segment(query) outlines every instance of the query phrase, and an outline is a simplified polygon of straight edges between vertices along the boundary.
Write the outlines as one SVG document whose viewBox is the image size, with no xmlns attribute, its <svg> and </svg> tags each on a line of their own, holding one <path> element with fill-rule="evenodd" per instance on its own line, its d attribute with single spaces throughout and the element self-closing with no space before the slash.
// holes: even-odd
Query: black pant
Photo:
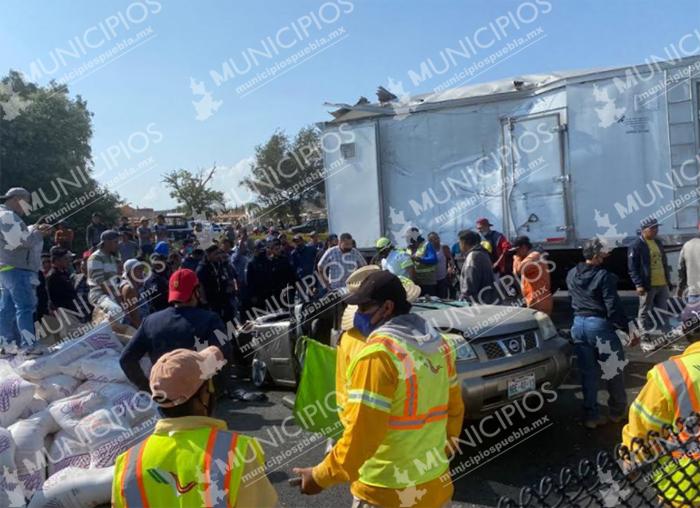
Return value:
<svg viewBox="0 0 700 508">
<path fill-rule="evenodd" d="M 438 298 L 447 299 L 450 297 L 449 294 L 450 287 L 449 282 L 447 277 L 437 281 L 436 290 Z"/>
<path fill-rule="evenodd" d="M 418 285 L 421 289 L 421 296 L 438 296 L 437 288 L 437 284 L 432 284 L 430 285 Z"/>
</svg>

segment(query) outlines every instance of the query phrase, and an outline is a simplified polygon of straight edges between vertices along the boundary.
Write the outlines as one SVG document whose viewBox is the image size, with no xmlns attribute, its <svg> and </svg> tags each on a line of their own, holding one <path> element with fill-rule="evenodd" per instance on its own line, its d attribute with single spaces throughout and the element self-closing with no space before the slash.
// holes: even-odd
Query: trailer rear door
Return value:
<svg viewBox="0 0 700 508">
<path fill-rule="evenodd" d="M 345 232 L 351 233 L 359 248 L 367 248 L 374 247 L 376 240 L 381 236 L 382 208 L 380 204 L 380 183 L 378 171 L 377 138 L 376 123 L 345 125 L 329 128 L 324 131 L 324 162 L 329 228 L 330 232 L 338 234 Z"/>
<path fill-rule="evenodd" d="M 566 178 L 564 172 L 563 144 L 562 140 L 563 130 L 561 126 L 559 112 L 531 117 L 509 118 L 504 121 L 504 207 L 509 236 L 528 235 L 533 242 L 544 242 L 552 244 L 564 244 L 568 242 L 570 229 L 567 216 L 566 193 Z"/>
</svg>

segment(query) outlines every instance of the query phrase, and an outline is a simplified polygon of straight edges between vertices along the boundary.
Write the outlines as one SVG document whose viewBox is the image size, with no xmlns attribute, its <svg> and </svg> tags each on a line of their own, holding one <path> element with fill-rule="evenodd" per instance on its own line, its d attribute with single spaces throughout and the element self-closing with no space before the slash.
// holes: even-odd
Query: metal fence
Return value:
<svg viewBox="0 0 700 508">
<path fill-rule="evenodd" d="M 644 440 L 635 438 L 631 444 L 631 449 L 620 445 L 612 453 L 600 452 L 594 462 L 582 459 L 577 468 L 564 467 L 557 478 L 543 477 L 536 486 L 522 488 L 517 501 L 504 496 L 499 501 L 498 508 L 531 507 L 613 507 L 700 506 L 700 415 L 695 413 L 684 419 L 679 418 L 675 427 L 666 426 L 659 432 L 650 432 Z"/>
</svg>

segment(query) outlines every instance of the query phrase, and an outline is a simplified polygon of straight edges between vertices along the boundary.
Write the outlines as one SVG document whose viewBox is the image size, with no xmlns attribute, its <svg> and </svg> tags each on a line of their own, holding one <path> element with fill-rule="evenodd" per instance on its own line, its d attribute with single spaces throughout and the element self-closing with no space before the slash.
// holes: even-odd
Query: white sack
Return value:
<svg viewBox="0 0 700 508">
<path fill-rule="evenodd" d="M 0 427 L 0 471 L 3 471 L 5 467 L 13 471 L 15 468 L 15 443 L 9 430 Z"/>
<path fill-rule="evenodd" d="M 0 427 L 8 427 L 17 421 L 18 417 L 23 413 L 27 405 L 33 397 L 35 392 L 35 386 L 15 374 L 0 379 Z"/>
<path fill-rule="evenodd" d="M 90 445 L 90 468 L 97 468 L 106 467 L 114 464 L 118 456 L 139 443 L 151 435 L 154 429 L 157 418 L 153 417 L 142 422 L 133 428 L 127 429 L 116 427 L 112 427 L 109 432 Z"/>
<path fill-rule="evenodd" d="M 5 469 L 0 476 L 0 508 L 23 508 L 26 506 L 26 502 L 23 488 L 15 470 Z"/>
<path fill-rule="evenodd" d="M 48 402 L 35 394 L 31 401 L 29 402 L 20 416 L 19 419 L 26 419 L 39 412 L 45 410 L 48 406 Z"/>
<path fill-rule="evenodd" d="M 114 474 L 114 467 L 89 470 L 75 468 L 66 468 L 52 476 L 48 479 L 30 501 L 29 508 L 92 508 L 104 504 L 109 504 L 111 500 L 112 479 Z"/>
<path fill-rule="evenodd" d="M 13 424 L 9 429 L 15 444 L 15 462 L 19 479 L 23 484 L 26 496 L 30 497 L 33 492 L 40 488 L 46 478 L 46 467 L 45 440 L 47 435 L 59 431 L 58 426 L 48 410 L 44 410 L 26 419 Z"/>
<path fill-rule="evenodd" d="M 104 398 L 88 386 L 88 383 L 84 383 L 77 388 L 75 395 L 52 402 L 47 409 L 51 414 L 60 428 L 74 435 L 74 430 L 77 424 L 85 417 L 107 406 L 106 405 Z"/>
<path fill-rule="evenodd" d="M 44 378 L 37 383 L 38 386 L 36 392 L 38 396 L 50 403 L 63 398 L 69 397 L 75 394 L 75 390 L 81 383 L 81 381 L 65 374 L 57 374 Z"/>
<path fill-rule="evenodd" d="M 65 431 L 61 430 L 55 435 L 50 447 L 48 455 L 48 473 L 50 477 L 57 472 L 68 467 L 74 467 L 86 469 L 90 467 L 90 458 L 89 449 L 86 442 L 82 440 L 74 438 Z"/>
<path fill-rule="evenodd" d="M 0 359 L 0 379 L 16 374 L 15 368 L 11 362 L 12 361 L 16 361 L 16 356 Z"/>
<path fill-rule="evenodd" d="M 128 381 L 119 363 L 119 353 L 112 349 L 105 349 L 93 352 L 84 357 L 65 366 L 61 367 L 62 372 L 75 378 L 83 380 L 91 380 L 104 382 L 123 383 Z"/>
<path fill-rule="evenodd" d="M 91 331 L 85 335 L 77 339 L 66 341 L 53 348 L 51 354 L 28 360 L 19 365 L 15 369 L 23 378 L 35 381 L 61 373 L 61 368 L 95 351 L 106 349 L 112 349 L 118 352 L 123 351 L 123 346 L 108 326 L 103 325 Z"/>
</svg>

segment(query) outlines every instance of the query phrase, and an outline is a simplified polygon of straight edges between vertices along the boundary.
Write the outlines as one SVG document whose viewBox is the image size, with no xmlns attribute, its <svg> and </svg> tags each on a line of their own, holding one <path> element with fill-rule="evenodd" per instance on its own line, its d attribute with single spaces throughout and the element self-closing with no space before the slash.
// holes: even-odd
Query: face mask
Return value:
<svg viewBox="0 0 700 508">
<path fill-rule="evenodd" d="M 374 313 L 366 313 L 356 312 L 353 321 L 354 326 L 364 337 L 368 337 L 378 326 L 371 323 L 371 319 Z"/>
</svg>

